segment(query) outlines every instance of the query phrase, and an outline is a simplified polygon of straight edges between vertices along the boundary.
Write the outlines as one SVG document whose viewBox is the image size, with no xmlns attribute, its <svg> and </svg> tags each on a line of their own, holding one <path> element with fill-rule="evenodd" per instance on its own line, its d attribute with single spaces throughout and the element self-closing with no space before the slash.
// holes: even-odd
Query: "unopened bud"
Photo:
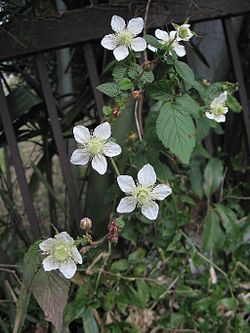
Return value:
<svg viewBox="0 0 250 333">
<path fill-rule="evenodd" d="M 210 271 L 209 269 L 211 282 L 213 284 L 215 284 L 217 283 L 217 276 L 215 270 L 213 266 L 210 266 Z"/>
<path fill-rule="evenodd" d="M 108 225 L 108 231 L 109 231 L 108 235 L 108 239 L 110 242 L 117 243 L 119 235 L 119 227 L 115 220 L 115 219 L 109 224 Z"/>
<path fill-rule="evenodd" d="M 140 99 L 142 94 L 143 93 L 139 90 L 135 90 L 131 92 L 132 97 L 135 99 Z"/>
<path fill-rule="evenodd" d="M 119 117 L 121 113 L 121 111 L 119 107 L 114 107 L 112 111 L 112 115 L 115 117 Z"/>
<path fill-rule="evenodd" d="M 80 222 L 80 228 L 85 231 L 89 231 L 92 227 L 92 220 L 90 218 L 86 217 L 84 217 Z"/>
</svg>

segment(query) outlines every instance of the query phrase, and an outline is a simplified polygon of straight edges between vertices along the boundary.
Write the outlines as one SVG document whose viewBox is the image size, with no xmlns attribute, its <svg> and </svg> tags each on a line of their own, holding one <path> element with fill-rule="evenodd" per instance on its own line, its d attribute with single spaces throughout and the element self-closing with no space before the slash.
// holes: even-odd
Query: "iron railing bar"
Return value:
<svg viewBox="0 0 250 333">
<path fill-rule="evenodd" d="M 63 174 L 66 183 L 69 199 L 69 201 L 76 224 L 78 226 L 81 219 L 81 208 L 77 196 L 77 192 L 73 177 L 70 170 L 69 159 L 66 150 L 66 146 L 63 137 L 58 117 L 57 108 L 56 110 L 55 102 L 52 91 L 50 86 L 48 74 L 46 66 L 42 55 L 40 54 L 36 56 L 36 61 L 38 73 L 39 76 L 45 102 L 50 119 L 50 121 L 58 153 Z"/>
<path fill-rule="evenodd" d="M 226 40 L 230 54 L 231 60 L 233 67 L 236 81 L 239 83 L 239 96 L 242 107 L 243 113 L 243 118 L 245 129 L 247 141 L 247 148 L 250 155 L 250 111 L 248 103 L 248 99 L 246 89 L 244 78 L 239 51 L 237 46 L 237 42 L 236 40 L 231 18 L 226 18 L 222 20 L 225 34 Z"/>
<path fill-rule="evenodd" d="M 90 80 L 91 87 L 94 95 L 98 113 L 99 118 L 100 122 L 103 118 L 103 114 L 102 110 L 104 103 L 103 95 L 99 92 L 96 88 L 100 83 L 94 54 L 93 49 L 90 43 L 85 43 L 83 47 L 84 51 L 84 55 L 87 68 Z"/>
<path fill-rule="evenodd" d="M 15 168 L 16 174 L 20 188 L 23 199 L 24 206 L 29 220 L 30 225 L 33 238 L 36 239 L 41 236 L 41 232 L 39 222 L 35 210 L 31 196 L 28 185 L 22 161 L 18 147 L 16 136 L 12 125 L 12 121 L 10 116 L 6 99 L 4 95 L 2 83 L 0 79 L 0 104 L 1 106 L 0 111 L 0 115 L 7 142 L 9 146 L 12 160 L 13 164 Z"/>
</svg>

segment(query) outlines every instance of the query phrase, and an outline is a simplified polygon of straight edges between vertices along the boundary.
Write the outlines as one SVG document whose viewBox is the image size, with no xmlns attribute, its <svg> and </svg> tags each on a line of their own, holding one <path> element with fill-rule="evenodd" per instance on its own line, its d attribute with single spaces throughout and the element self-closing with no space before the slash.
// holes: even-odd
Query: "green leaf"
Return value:
<svg viewBox="0 0 250 333">
<path fill-rule="evenodd" d="M 229 298 L 224 298 L 220 300 L 217 304 L 217 305 L 221 305 L 221 304 L 225 306 L 228 310 L 236 310 L 239 305 L 239 302 L 237 298 L 233 297 L 227 297 Z"/>
<path fill-rule="evenodd" d="M 152 46 L 156 48 L 160 48 L 162 46 L 158 39 L 151 35 L 145 35 L 144 38 L 147 43 Z"/>
<path fill-rule="evenodd" d="M 41 253 L 39 247 L 39 245 L 40 241 L 36 242 L 30 246 L 26 254 L 25 254 L 23 266 L 24 266 L 23 277 L 23 282 L 27 289 L 32 290 L 33 280 L 41 265 Z"/>
<path fill-rule="evenodd" d="M 129 265 L 128 261 L 125 259 L 120 259 L 120 260 L 113 262 L 111 266 L 111 270 L 114 271 L 123 271 L 128 269 Z"/>
<path fill-rule="evenodd" d="M 52 272 L 45 272 L 42 267 L 36 275 L 34 279 L 33 286 L 33 293 L 38 303 L 44 312 L 46 320 L 52 322 L 58 332 L 60 332 L 62 326 L 63 318 L 63 312 L 67 301 L 70 284 L 70 280 L 66 279 L 61 275 L 54 271 Z"/>
<path fill-rule="evenodd" d="M 139 80 L 139 82 L 143 84 L 152 83 L 154 80 L 154 75 L 152 71 L 144 71 L 142 75 Z"/>
<path fill-rule="evenodd" d="M 176 61 L 175 66 L 176 71 L 183 80 L 185 82 L 192 86 L 194 85 L 195 80 L 193 70 L 185 63 L 181 61 Z"/>
<path fill-rule="evenodd" d="M 133 66 L 129 68 L 128 75 L 132 80 L 134 80 L 141 74 L 143 70 L 141 66 L 137 64 L 134 64 Z"/>
<path fill-rule="evenodd" d="M 160 80 L 147 87 L 147 91 L 151 97 L 157 100 L 168 101 L 172 99 L 173 99 L 173 95 L 171 93 L 171 83 L 169 82 L 170 81 Z"/>
<path fill-rule="evenodd" d="M 22 328 L 25 320 L 29 304 L 30 298 L 30 291 L 29 293 L 24 285 L 23 285 L 20 290 L 17 304 L 16 305 L 16 310 L 14 326 L 13 332 L 16 333 L 20 333 L 22 332 Z"/>
<path fill-rule="evenodd" d="M 117 83 L 105 83 L 98 86 L 97 87 L 98 90 L 104 94 L 110 97 L 115 97 L 120 94 L 120 90 L 119 87 Z"/>
<path fill-rule="evenodd" d="M 104 115 L 108 117 L 108 116 L 112 116 L 111 115 L 113 111 L 113 110 L 111 107 L 107 106 L 103 106 L 103 109 L 102 110 Z"/>
<path fill-rule="evenodd" d="M 82 320 L 83 320 L 84 332 L 87 333 L 99 333 L 98 327 L 97 326 L 96 321 L 93 315 L 92 309 L 89 306 L 88 309 L 87 307 L 83 313 Z"/>
<path fill-rule="evenodd" d="M 224 176 L 223 171 L 223 164 L 221 160 L 215 158 L 211 158 L 207 164 L 205 168 L 204 175 L 204 181 L 203 188 L 205 193 L 208 198 L 218 189 L 222 181 Z"/>
<path fill-rule="evenodd" d="M 179 285 L 176 289 L 175 291 L 177 295 L 184 297 L 197 297 L 198 295 L 197 291 L 193 290 L 191 287 L 184 285 Z"/>
<path fill-rule="evenodd" d="M 225 240 L 225 237 L 220 225 L 220 221 L 218 216 L 215 211 L 211 208 L 209 208 L 208 212 L 203 222 L 204 226 L 202 241 L 202 247 L 204 251 L 212 250 L 215 249 L 222 248 Z"/>
<path fill-rule="evenodd" d="M 42 102 L 41 98 L 34 94 L 28 89 L 24 87 L 19 87 L 10 92 L 10 93 L 7 97 L 7 101 L 10 112 L 10 113 L 12 120 L 14 120 L 18 118 L 22 115 L 27 112 L 33 107 L 38 104 L 43 103 Z"/>
<path fill-rule="evenodd" d="M 122 218 L 118 218 L 117 217 L 116 222 L 119 228 L 119 231 L 122 231 L 125 226 L 125 223 L 123 219 Z"/>
<path fill-rule="evenodd" d="M 141 260 L 145 257 L 146 251 L 142 248 L 139 249 L 129 254 L 128 259 L 128 261 L 133 263 L 140 262 L 141 262 Z"/>
<path fill-rule="evenodd" d="M 159 138 L 165 147 L 170 149 L 172 153 L 176 155 L 182 162 L 188 164 L 190 159 L 191 154 L 195 145 L 195 129 L 193 121 L 190 115 L 180 105 L 168 102 L 163 104 L 160 110 L 160 114 L 157 120 L 156 127 L 157 134 Z"/>
<path fill-rule="evenodd" d="M 189 95 L 188 94 L 184 94 L 184 95 L 177 97 L 176 98 L 176 104 L 180 106 L 180 107 L 191 115 L 195 117 L 199 117 L 199 116 L 201 109 L 197 102 Z"/>
<path fill-rule="evenodd" d="M 216 205 L 216 211 L 218 214 L 220 218 L 222 224 L 227 234 L 231 236 L 232 238 L 236 240 L 239 235 L 240 230 L 240 226 L 236 223 L 237 219 L 237 216 L 232 209 L 221 204 L 217 204 L 219 205 Z"/>
<path fill-rule="evenodd" d="M 115 80 L 119 81 L 120 80 L 124 78 L 126 74 L 128 69 L 127 65 L 125 65 L 121 63 L 119 63 L 114 69 L 112 74 Z"/>
<path fill-rule="evenodd" d="M 238 113 L 242 111 L 242 107 L 235 97 L 231 95 L 228 95 L 226 102 L 227 107 L 232 111 L 236 113 Z"/>
<path fill-rule="evenodd" d="M 133 84 L 129 78 L 123 78 L 122 80 L 118 81 L 118 84 L 120 89 L 125 91 L 127 90 L 131 90 L 133 88 Z"/>
</svg>

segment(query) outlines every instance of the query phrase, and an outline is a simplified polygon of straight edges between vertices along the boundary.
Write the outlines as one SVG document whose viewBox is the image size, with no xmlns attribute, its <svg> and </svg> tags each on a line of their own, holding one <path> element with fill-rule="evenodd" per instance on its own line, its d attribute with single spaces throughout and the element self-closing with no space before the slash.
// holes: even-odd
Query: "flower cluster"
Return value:
<svg viewBox="0 0 250 333">
<path fill-rule="evenodd" d="M 101 42 L 101 45 L 108 50 L 112 50 L 115 58 L 118 61 L 125 59 L 129 54 L 129 50 L 132 50 L 136 52 L 144 51 L 146 49 L 147 45 L 146 41 L 141 37 L 136 36 L 141 33 L 144 27 L 144 22 L 143 18 L 139 17 L 131 19 L 126 26 L 124 19 L 120 16 L 114 15 L 111 20 L 111 26 L 114 33 L 104 36 Z M 194 33 L 190 29 L 190 24 L 183 24 L 180 26 L 176 24 L 173 24 L 175 31 L 168 32 L 158 29 L 155 30 L 155 35 L 161 45 L 161 48 L 166 51 L 171 55 L 173 51 L 180 57 L 185 56 L 186 52 L 184 46 L 178 43 L 182 41 L 187 42 L 193 37 Z M 151 51 L 156 52 L 157 50 L 156 48 L 149 44 L 148 47 Z"/>
</svg>

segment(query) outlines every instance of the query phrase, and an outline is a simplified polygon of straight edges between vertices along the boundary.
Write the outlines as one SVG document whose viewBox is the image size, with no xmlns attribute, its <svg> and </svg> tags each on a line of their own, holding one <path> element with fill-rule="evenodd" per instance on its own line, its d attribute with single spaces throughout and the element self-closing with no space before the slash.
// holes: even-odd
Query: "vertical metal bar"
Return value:
<svg viewBox="0 0 250 333">
<path fill-rule="evenodd" d="M 69 198 L 69 202 L 73 212 L 75 221 L 78 226 L 81 219 L 81 210 L 79 202 L 77 196 L 77 192 L 73 177 L 70 170 L 69 159 L 67 155 L 66 148 L 61 129 L 58 118 L 58 115 L 54 99 L 50 85 L 49 80 L 47 69 L 42 55 L 37 55 L 36 60 L 38 73 L 40 80 L 44 98 L 45 102 L 48 112 L 52 129 L 58 152 L 61 166 L 63 174 L 66 184 L 68 192 Z"/>
<path fill-rule="evenodd" d="M 103 117 L 103 114 L 102 109 L 104 104 L 104 100 L 102 95 L 96 88 L 100 83 L 97 70 L 94 54 L 92 47 L 90 43 L 85 43 L 83 47 L 84 51 L 84 55 L 87 68 L 90 80 L 91 87 L 95 98 L 99 119 L 101 121 Z"/>
<path fill-rule="evenodd" d="M 1 81 L 0 79 L 0 115 L 3 127 L 8 144 L 10 149 L 12 161 L 15 168 L 16 173 L 20 188 L 24 204 L 25 209 L 28 216 L 29 222 L 31 227 L 31 231 L 34 238 L 40 237 L 41 231 L 32 200 L 28 186 L 27 181 L 22 162 L 16 139 L 15 133 L 13 128 L 11 118 L 9 113 L 7 103 L 4 94 Z"/>
<path fill-rule="evenodd" d="M 249 108 L 247 94 L 245 85 L 243 72 L 240 59 L 239 51 L 237 46 L 237 42 L 236 40 L 231 18 L 223 18 L 223 25 L 226 39 L 231 58 L 232 63 L 236 80 L 239 84 L 239 96 L 243 111 L 243 118 L 245 129 L 246 136 L 247 140 L 248 151 L 250 154 L 250 110 Z"/>
</svg>

